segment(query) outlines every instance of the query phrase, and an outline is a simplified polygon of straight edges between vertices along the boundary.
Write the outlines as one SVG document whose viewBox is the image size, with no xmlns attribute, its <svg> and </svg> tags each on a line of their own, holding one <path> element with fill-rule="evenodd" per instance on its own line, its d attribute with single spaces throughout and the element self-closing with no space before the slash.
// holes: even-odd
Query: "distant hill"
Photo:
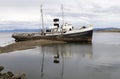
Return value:
<svg viewBox="0 0 120 79">
<path fill-rule="evenodd" d="M 40 29 L 15 29 L 13 30 L 0 30 L 0 32 L 40 32 Z"/>
<path fill-rule="evenodd" d="M 0 30 L 0 32 L 40 32 L 40 29 L 15 29 L 13 30 Z M 120 28 L 94 28 L 94 31 L 97 32 L 120 32 Z"/>
<path fill-rule="evenodd" d="M 120 32 L 120 28 L 115 28 L 111 27 L 109 28 L 94 28 L 94 31 L 97 32 Z"/>
</svg>

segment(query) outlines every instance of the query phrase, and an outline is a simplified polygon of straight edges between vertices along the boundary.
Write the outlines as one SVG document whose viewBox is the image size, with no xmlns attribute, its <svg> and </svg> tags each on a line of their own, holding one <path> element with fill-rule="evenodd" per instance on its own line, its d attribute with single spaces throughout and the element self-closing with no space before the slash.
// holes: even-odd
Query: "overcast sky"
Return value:
<svg viewBox="0 0 120 79">
<path fill-rule="evenodd" d="M 80 26 L 84 25 L 93 24 L 95 28 L 96 27 L 100 28 L 101 27 L 119 27 L 120 29 L 120 0 L 0 0 L 0 29 L 10 29 L 23 28 L 27 29 L 28 28 L 39 28 L 39 24 L 41 23 L 40 16 L 40 6 L 42 3 L 43 7 L 43 11 L 45 24 L 50 25 L 52 24 L 52 19 L 58 17 L 62 18 L 61 17 L 61 4 L 63 4 L 64 8 L 65 23 L 66 22 L 73 24 L 73 26 Z M 28 23 L 30 24 L 27 24 Z M 4 26 L 6 27 L 3 27 Z"/>
</svg>

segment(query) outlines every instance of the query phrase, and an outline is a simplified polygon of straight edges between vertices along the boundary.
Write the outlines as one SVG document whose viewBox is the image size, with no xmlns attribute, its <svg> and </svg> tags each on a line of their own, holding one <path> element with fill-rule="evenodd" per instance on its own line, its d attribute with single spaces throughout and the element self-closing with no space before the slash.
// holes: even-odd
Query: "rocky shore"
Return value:
<svg viewBox="0 0 120 79">
<path fill-rule="evenodd" d="M 25 73 L 14 74 L 10 71 L 6 72 L 1 72 L 5 69 L 4 68 L 3 66 L 0 66 L 0 79 L 26 79 L 26 77 Z"/>
<path fill-rule="evenodd" d="M 8 45 L 4 47 L 0 47 L 0 53 L 10 52 L 14 51 L 27 49 L 34 48 L 36 46 L 44 45 L 51 44 L 58 44 L 62 43 L 61 44 L 66 42 L 60 41 L 46 40 L 28 40 L 30 41 L 26 41 L 16 42 L 12 44 Z"/>
</svg>

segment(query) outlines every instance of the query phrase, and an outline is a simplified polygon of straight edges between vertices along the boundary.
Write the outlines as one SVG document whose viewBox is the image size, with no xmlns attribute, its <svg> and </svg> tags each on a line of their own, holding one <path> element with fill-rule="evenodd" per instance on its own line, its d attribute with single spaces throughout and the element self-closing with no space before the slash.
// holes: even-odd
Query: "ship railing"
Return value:
<svg viewBox="0 0 120 79">
<path fill-rule="evenodd" d="M 12 37 L 13 36 L 33 36 L 40 35 L 40 33 L 13 33 Z"/>
</svg>

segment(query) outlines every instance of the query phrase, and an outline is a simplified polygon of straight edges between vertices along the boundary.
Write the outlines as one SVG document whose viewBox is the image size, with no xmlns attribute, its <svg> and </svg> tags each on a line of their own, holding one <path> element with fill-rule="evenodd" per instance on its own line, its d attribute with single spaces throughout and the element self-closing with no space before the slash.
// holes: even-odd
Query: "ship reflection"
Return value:
<svg viewBox="0 0 120 79">
<path fill-rule="evenodd" d="M 49 60 L 53 61 L 48 63 L 53 63 L 52 66 L 54 66 L 54 64 L 59 64 L 60 70 L 57 72 L 61 72 L 61 77 L 65 76 L 64 75 L 64 68 L 65 70 L 64 64 L 67 62 L 64 60 L 68 60 L 67 61 L 76 59 L 78 60 L 84 58 L 88 59 L 88 60 L 92 59 L 93 55 L 92 50 L 92 44 L 54 44 L 56 45 L 52 45 L 42 46 L 41 49 L 42 54 L 43 58 L 42 56 L 41 71 L 41 77 L 44 77 L 45 73 L 44 72 L 44 67 L 45 61 L 44 61 L 45 59 L 49 61 L 51 61 Z M 46 59 L 49 57 L 51 59 Z M 52 68 L 50 69 L 48 70 L 52 70 Z M 55 71 L 57 70 L 53 70 L 54 71 Z"/>
</svg>

